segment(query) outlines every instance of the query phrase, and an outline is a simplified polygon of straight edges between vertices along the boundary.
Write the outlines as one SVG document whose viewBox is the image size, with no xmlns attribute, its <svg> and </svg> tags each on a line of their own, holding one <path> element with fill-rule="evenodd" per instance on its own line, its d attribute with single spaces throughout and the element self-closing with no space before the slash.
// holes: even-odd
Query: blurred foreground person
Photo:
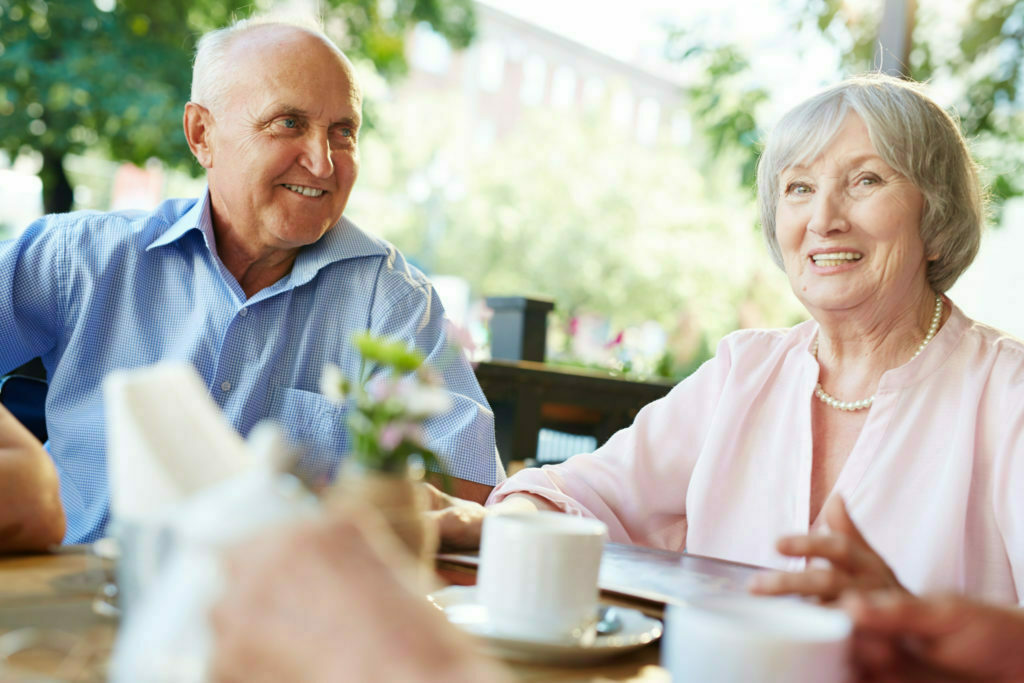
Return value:
<svg viewBox="0 0 1024 683">
<path fill-rule="evenodd" d="M 467 636 L 450 624 L 442 613 L 424 598 L 423 586 L 418 586 L 410 559 L 380 520 L 363 511 L 286 529 L 240 547 L 228 563 L 228 590 L 212 615 L 215 637 L 214 679 L 220 683 L 332 682 L 337 681 L 407 683 L 503 683 L 510 679 L 497 663 L 478 654 Z"/>
<path fill-rule="evenodd" d="M 51 545 L 60 543 L 65 533 L 65 517 L 60 498 L 57 472 L 49 456 L 40 443 L 4 406 L 0 404 L 0 552 L 41 551 Z"/>
<path fill-rule="evenodd" d="M 1024 342 L 968 318 L 945 294 L 977 254 L 985 212 L 984 192 L 959 124 L 917 85 L 880 74 L 847 80 L 803 102 L 784 115 L 768 138 L 757 169 L 762 228 L 770 251 L 812 319 L 788 329 L 737 331 L 723 338 L 714 357 L 592 453 L 576 455 L 563 464 L 525 469 L 495 489 L 488 499 L 492 512 L 509 506 L 554 510 L 598 518 L 608 526 L 611 540 L 771 567 L 752 587 L 759 593 L 797 593 L 832 600 L 848 589 L 894 588 L 920 592 L 952 591 L 995 601 L 1020 602 L 1024 575 Z M 450 545 L 476 545 L 484 509 L 434 494 L 444 538 Z"/>
<path fill-rule="evenodd" d="M 918 681 L 987 681 L 991 683 L 1024 682 L 1024 610 L 976 602 L 960 596 L 941 596 L 918 598 L 899 592 L 884 591 L 844 596 L 843 605 L 856 625 L 855 654 L 864 681 L 883 683 L 908 683 Z"/>
</svg>

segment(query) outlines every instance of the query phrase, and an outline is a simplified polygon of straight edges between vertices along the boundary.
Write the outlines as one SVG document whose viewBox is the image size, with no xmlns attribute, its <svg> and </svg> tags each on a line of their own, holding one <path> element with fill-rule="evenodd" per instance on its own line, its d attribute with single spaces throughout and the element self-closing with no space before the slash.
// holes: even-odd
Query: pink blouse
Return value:
<svg viewBox="0 0 1024 683">
<path fill-rule="evenodd" d="M 743 330 L 723 338 L 715 356 L 661 399 L 646 406 L 633 423 L 593 453 L 578 455 L 562 464 L 523 470 L 492 491 L 489 505 L 519 491 L 537 495 L 568 512 L 599 518 L 609 526 L 610 540 L 700 554 L 787 570 L 803 569 L 805 560 L 780 556 L 773 547 L 779 535 L 810 532 L 811 407 L 819 367 L 808 350 L 818 326 L 812 320 L 787 330 Z M 950 318 L 919 356 L 882 376 L 863 429 L 834 486 L 864 536 L 911 591 L 953 590 L 992 600 L 1021 602 L 1024 583 L 1024 342 L 971 320 L 954 306 Z"/>
</svg>

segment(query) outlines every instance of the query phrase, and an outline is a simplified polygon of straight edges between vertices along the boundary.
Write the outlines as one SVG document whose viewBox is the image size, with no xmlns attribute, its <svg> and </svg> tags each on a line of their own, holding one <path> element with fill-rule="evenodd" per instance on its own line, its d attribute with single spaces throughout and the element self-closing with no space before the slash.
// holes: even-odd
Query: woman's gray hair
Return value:
<svg viewBox="0 0 1024 683">
<path fill-rule="evenodd" d="M 270 25 L 284 25 L 301 29 L 318 36 L 341 53 L 325 33 L 320 22 L 311 15 L 291 14 L 264 14 L 236 21 L 224 28 L 211 31 L 203 35 L 197 43 L 193 69 L 190 100 L 212 111 L 220 111 L 231 83 L 231 72 L 234 67 L 228 60 L 229 48 L 236 38 L 259 27 Z"/>
<path fill-rule="evenodd" d="M 781 190 L 779 177 L 788 167 L 815 159 L 833 139 L 850 111 L 856 113 L 864 122 L 875 150 L 888 165 L 912 182 L 923 194 L 924 204 L 919 230 L 927 256 L 938 256 L 927 264 L 927 279 L 938 294 L 947 291 L 977 256 L 986 213 L 986 199 L 979 180 L 978 171 L 956 119 L 925 94 L 917 84 L 881 74 L 871 74 L 848 79 L 803 102 L 783 116 L 769 137 L 758 163 L 757 184 L 763 233 L 774 261 L 782 268 L 782 256 L 776 233 L 776 212 Z"/>
</svg>

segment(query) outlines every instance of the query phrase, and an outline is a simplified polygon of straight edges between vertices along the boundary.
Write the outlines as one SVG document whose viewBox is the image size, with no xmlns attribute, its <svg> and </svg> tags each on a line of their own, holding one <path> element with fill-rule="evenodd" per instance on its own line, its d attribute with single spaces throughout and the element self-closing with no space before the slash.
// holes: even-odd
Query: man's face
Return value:
<svg viewBox="0 0 1024 683">
<path fill-rule="evenodd" d="M 257 253 L 295 249 L 315 242 L 340 219 L 357 176 L 359 162 L 357 136 L 361 120 L 361 97 L 346 61 L 318 37 L 290 27 L 267 27 L 239 37 L 228 49 L 228 59 L 235 75 L 217 112 L 211 110 L 208 131 L 209 158 L 206 165 L 218 240 L 226 233 Z"/>
</svg>

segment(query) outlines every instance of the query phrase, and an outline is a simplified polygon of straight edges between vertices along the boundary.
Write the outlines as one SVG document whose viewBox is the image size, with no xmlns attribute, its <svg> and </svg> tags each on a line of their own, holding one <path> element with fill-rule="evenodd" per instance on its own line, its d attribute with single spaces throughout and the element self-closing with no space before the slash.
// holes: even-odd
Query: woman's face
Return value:
<svg viewBox="0 0 1024 683">
<path fill-rule="evenodd" d="M 927 289 L 926 272 L 927 261 L 919 229 L 924 199 L 918 189 L 907 179 L 884 162 L 874 149 L 862 118 L 851 112 L 830 144 L 814 161 L 785 169 L 780 176 L 780 196 L 776 213 L 776 232 L 787 274 L 794 292 L 814 316 L 817 312 L 849 310 L 866 303 L 874 307 L 896 305 L 908 296 Z"/>
</svg>

